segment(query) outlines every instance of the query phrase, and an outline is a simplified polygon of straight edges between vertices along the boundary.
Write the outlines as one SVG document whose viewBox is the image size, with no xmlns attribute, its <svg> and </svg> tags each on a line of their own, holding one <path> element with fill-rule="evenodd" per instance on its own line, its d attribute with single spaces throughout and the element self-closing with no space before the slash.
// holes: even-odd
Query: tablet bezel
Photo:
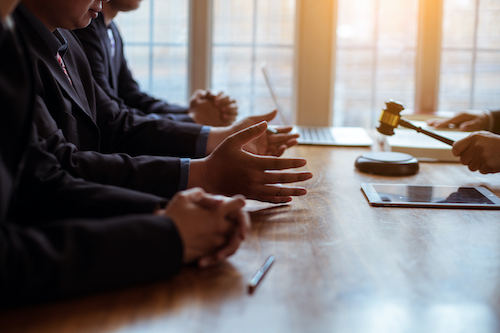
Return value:
<svg viewBox="0 0 500 333">
<path fill-rule="evenodd" d="M 361 188 L 371 206 L 380 207 L 410 207 L 433 208 L 456 208 L 479 209 L 500 209 L 500 198 L 485 187 L 481 186 L 458 186 L 436 185 L 399 184 L 369 183 L 362 183 Z M 379 194 L 375 189 L 373 185 L 380 186 L 398 186 L 405 187 L 409 186 L 422 187 L 448 188 L 456 190 L 461 187 L 472 188 L 476 189 L 480 193 L 492 202 L 494 204 L 476 204 L 454 203 L 432 202 L 386 202 L 382 200 Z"/>
</svg>

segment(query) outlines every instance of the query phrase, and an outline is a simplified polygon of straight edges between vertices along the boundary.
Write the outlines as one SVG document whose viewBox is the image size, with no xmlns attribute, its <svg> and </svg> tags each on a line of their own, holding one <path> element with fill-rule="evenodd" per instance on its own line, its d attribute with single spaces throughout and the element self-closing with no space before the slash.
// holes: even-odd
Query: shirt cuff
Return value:
<svg viewBox="0 0 500 333">
<path fill-rule="evenodd" d="M 172 120 L 181 122 L 185 122 L 194 123 L 194 121 L 189 115 L 185 114 L 170 113 L 165 115 Z"/>
<path fill-rule="evenodd" d="M 161 119 L 163 118 L 159 115 L 155 113 L 152 113 L 144 115 L 145 119 L 146 118 L 157 120 Z"/>
<path fill-rule="evenodd" d="M 189 173 L 190 165 L 190 159 L 188 158 L 181 158 L 180 161 L 180 179 L 178 191 L 181 191 L 187 189 Z"/>
<path fill-rule="evenodd" d="M 206 153 L 208 138 L 211 128 L 211 126 L 204 126 L 206 125 L 202 126 L 202 127 L 196 142 L 195 153 L 195 157 L 203 157 L 207 154 Z"/>
</svg>

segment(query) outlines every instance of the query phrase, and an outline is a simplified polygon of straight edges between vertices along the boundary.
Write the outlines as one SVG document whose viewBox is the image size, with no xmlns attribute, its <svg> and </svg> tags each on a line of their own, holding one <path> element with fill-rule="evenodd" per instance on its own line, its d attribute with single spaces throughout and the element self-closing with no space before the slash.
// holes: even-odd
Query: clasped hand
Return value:
<svg viewBox="0 0 500 333">
<path fill-rule="evenodd" d="M 215 95 L 208 91 L 202 90 L 196 90 L 190 99 L 190 106 L 188 112 L 189 115 L 196 123 L 205 125 L 216 126 L 226 126 L 231 125 L 235 121 L 238 114 L 238 107 L 236 101 L 221 92 L 219 94 Z"/>
<path fill-rule="evenodd" d="M 242 210 L 245 204 L 244 197 L 240 196 L 229 197 L 208 194 L 199 188 L 193 188 L 176 194 L 164 210 L 157 212 L 157 214 L 167 216 L 172 219 L 178 231 L 183 243 L 183 263 L 190 263 L 195 262 L 200 266 L 204 267 L 220 261 L 234 253 L 245 238 L 250 228 L 250 219 L 247 213 Z"/>
</svg>

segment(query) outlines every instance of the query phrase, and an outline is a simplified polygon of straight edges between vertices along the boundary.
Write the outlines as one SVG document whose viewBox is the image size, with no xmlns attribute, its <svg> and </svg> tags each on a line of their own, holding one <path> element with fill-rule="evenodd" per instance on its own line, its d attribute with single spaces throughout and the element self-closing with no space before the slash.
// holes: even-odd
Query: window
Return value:
<svg viewBox="0 0 500 333">
<path fill-rule="evenodd" d="M 142 89 L 157 97 L 165 99 L 172 103 L 186 104 L 188 99 L 188 7 L 189 3 L 184 0 L 153 0 L 142 2 L 138 10 L 126 13 L 119 13 L 115 20 L 124 40 L 125 56 L 136 80 Z"/>
<path fill-rule="evenodd" d="M 464 110 L 469 109 L 500 108 L 500 20 L 500 2 L 493 0 L 444 0 L 444 13 L 441 80 L 440 101 L 440 109 L 447 110 Z"/>
<path fill-rule="evenodd" d="M 285 111 L 291 110 L 292 105 L 293 73 L 294 29 L 295 7 L 295 0 L 215 0 L 214 5 L 214 13 L 212 81 L 212 88 L 216 91 L 222 90 L 237 99 L 241 112 L 248 114 L 259 114 L 271 111 L 274 107 L 268 91 L 260 68 L 262 63 L 266 63 L 276 89 L 280 99 L 280 103 Z"/>
<path fill-rule="evenodd" d="M 302 124 L 374 127 L 386 99 L 393 98 L 402 101 L 407 109 L 422 112 L 500 107 L 500 2 L 496 0 L 339 0 L 203 0 L 151 0 L 142 4 L 138 11 L 119 14 L 117 21 L 126 42 L 126 54 L 134 73 L 144 90 L 173 102 L 185 104 L 190 94 L 189 52 L 197 45 L 190 44 L 190 30 L 207 34 L 207 52 L 191 54 L 207 73 L 208 83 L 214 91 L 222 90 L 238 100 L 241 115 L 263 113 L 274 108 L 260 71 L 261 62 L 267 63 L 281 103 L 286 111 L 297 113 L 295 119 Z M 193 14 L 205 17 L 207 26 L 193 19 Z"/>
<path fill-rule="evenodd" d="M 340 112 L 334 112 L 334 125 L 341 126 L 362 126 L 369 128 L 377 121 L 385 100 L 392 99 L 400 100 L 407 107 L 413 108 L 415 95 L 415 68 L 417 45 L 418 0 L 339 0 L 338 10 L 337 45 L 334 110 Z"/>
</svg>

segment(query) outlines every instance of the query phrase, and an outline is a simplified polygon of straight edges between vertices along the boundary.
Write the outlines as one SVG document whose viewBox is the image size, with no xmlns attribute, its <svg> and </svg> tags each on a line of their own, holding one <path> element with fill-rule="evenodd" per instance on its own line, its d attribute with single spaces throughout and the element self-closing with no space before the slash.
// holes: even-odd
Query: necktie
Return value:
<svg viewBox="0 0 500 333">
<path fill-rule="evenodd" d="M 62 58 L 58 52 L 56 56 L 56 58 L 61 67 L 63 71 L 67 77 L 71 85 L 72 83 L 72 81 L 67 71 L 66 67 Z"/>
<path fill-rule="evenodd" d="M 114 57 L 115 55 L 115 48 L 116 48 L 115 44 L 115 40 L 114 35 L 111 29 L 112 28 L 108 28 L 107 30 L 108 36 L 110 43 L 111 48 L 110 53 L 111 53 L 111 57 Z"/>
</svg>

